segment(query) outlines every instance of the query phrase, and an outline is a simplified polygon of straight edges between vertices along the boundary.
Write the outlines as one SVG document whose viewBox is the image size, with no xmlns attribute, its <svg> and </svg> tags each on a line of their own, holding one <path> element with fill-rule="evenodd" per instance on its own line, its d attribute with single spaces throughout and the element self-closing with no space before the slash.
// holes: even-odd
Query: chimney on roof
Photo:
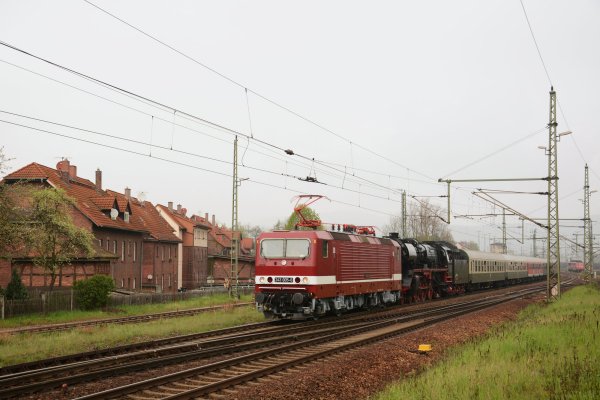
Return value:
<svg viewBox="0 0 600 400">
<path fill-rule="evenodd" d="M 173 209 L 173 202 L 171 201 L 168 202 L 168 207 L 169 211 L 171 211 L 172 213 Z"/>
<path fill-rule="evenodd" d="M 209 215 L 208 213 L 205 213 L 204 220 L 204 222 L 208 223 L 208 219 Z"/>
<path fill-rule="evenodd" d="M 215 216 L 216 215 L 212 214 L 212 225 L 215 226 Z"/>
<path fill-rule="evenodd" d="M 95 173 L 95 185 L 97 190 L 101 191 L 102 189 L 102 171 L 98 168 Z"/>
<path fill-rule="evenodd" d="M 126 187 L 125 190 L 125 196 L 127 200 L 130 200 L 131 196 L 131 189 L 128 187 Z"/>
<path fill-rule="evenodd" d="M 187 213 L 187 209 L 186 208 L 182 208 L 181 210 L 181 214 L 184 216 L 186 216 Z"/>
<path fill-rule="evenodd" d="M 69 175 L 71 179 L 77 177 L 77 167 L 74 165 L 70 165 L 69 168 Z"/>
<path fill-rule="evenodd" d="M 70 167 L 70 163 L 68 159 L 64 158 L 62 160 L 57 163 L 56 168 L 59 172 L 61 176 L 65 181 L 69 181 Z"/>
<path fill-rule="evenodd" d="M 182 206 L 180 205 L 182 204 L 178 204 L 177 207 L 177 213 L 181 213 Z"/>
</svg>

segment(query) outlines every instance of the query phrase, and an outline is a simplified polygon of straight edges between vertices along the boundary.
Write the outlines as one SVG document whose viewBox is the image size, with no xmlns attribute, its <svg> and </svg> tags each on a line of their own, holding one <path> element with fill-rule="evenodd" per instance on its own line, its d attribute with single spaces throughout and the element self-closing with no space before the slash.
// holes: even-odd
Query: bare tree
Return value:
<svg viewBox="0 0 600 400">
<path fill-rule="evenodd" d="M 405 236 L 419 240 L 442 240 L 452 242 L 454 241 L 446 223 L 442 220 L 441 216 L 443 211 L 441 207 L 430 203 L 428 200 L 416 202 L 409 205 L 407 214 L 407 232 Z M 383 228 L 386 233 L 393 232 L 397 232 L 401 233 L 402 229 L 402 216 L 392 216 L 388 225 Z"/>
</svg>

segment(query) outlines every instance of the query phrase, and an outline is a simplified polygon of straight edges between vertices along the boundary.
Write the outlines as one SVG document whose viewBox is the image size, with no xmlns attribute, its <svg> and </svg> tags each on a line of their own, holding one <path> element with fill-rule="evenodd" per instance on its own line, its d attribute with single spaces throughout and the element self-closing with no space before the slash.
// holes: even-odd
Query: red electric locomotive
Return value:
<svg viewBox="0 0 600 400">
<path fill-rule="evenodd" d="M 360 235 L 350 233 L 322 231 L 277 231 L 260 234 L 257 243 L 255 289 L 257 306 L 266 316 L 287 319 L 302 319 L 323 315 L 329 312 L 338 313 L 344 310 L 397 302 L 401 296 L 401 258 L 400 245 L 391 239 Z"/>
</svg>

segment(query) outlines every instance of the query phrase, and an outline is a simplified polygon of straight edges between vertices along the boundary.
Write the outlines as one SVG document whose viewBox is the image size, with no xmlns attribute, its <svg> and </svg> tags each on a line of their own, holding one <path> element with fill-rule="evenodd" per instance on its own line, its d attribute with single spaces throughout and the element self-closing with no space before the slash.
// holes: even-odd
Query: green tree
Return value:
<svg viewBox="0 0 600 400">
<path fill-rule="evenodd" d="M 22 230 L 21 218 L 22 214 L 17 206 L 17 199 L 22 198 L 24 189 L 19 185 L 7 185 L 0 182 L 0 257 L 9 258 L 17 251 L 23 233 Z M 9 159 L 4 155 L 3 148 L 0 146 L 0 175 L 6 171 Z"/>
<path fill-rule="evenodd" d="M 91 278 L 75 282 L 74 287 L 76 301 L 80 308 L 87 310 L 104 307 L 107 305 L 109 294 L 114 288 L 114 282 L 111 277 L 103 275 L 95 275 Z"/>
<path fill-rule="evenodd" d="M 33 256 L 34 263 L 44 269 L 50 276 L 50 290 L 52 290 L 57 277 L 59 277 L 59 286 L 62 286 L 62 268 L 70 263 L 72 259 L 80 257 L 88 257 L 92 252 L 93 235 L 88 231 L 74 225 L 71 214 L 74 204 L 74 200 L 68 196 L 62 189 L 48 188 L 34 191 L 32 198 L 31 210 L 29 215 L 30 221 L 27 227 L 27 246 Z"/>
<path fill-rule="evenodd" d="M 296 212 L 293 212 L 287 219 L 284 226 L 284 229 L 289 230 L 294 230 L 300 219 Z M 320 217 L 317 212 L 310 208 L 311 207 L 307 207 L 302 210 L 302 214 L 306 219 L 311 220 L 320 220 Z M 302 227 L 298 227 L 299 230 L 311 230 L 311 228 Z M 323 229 L 321 225 L 318 229 L 320 230 Z"/>
<path fill-rule="evenodd" d="M 16 270 L 17 269 L 12 270 L 11 278 L 10 282 L 9 282 L 5 291 L 5 297 L 9 300 L 22 300 L 28 298 L 28 293 L 26 288 L 22 281 L 20 276 Z"/>
</svg>

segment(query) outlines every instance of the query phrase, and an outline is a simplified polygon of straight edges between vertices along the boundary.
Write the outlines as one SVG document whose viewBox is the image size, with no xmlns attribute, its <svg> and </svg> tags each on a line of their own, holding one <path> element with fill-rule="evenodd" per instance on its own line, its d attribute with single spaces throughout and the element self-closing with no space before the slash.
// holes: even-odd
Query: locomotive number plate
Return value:
<svg viewBox="0 0 600 400">
<path fill-rule="evenodd" d="M 291 277 L 275 277 L 274 280 L 274 282 L 281 283 L 293 283 L 293 278 Z"/>
</svg>

